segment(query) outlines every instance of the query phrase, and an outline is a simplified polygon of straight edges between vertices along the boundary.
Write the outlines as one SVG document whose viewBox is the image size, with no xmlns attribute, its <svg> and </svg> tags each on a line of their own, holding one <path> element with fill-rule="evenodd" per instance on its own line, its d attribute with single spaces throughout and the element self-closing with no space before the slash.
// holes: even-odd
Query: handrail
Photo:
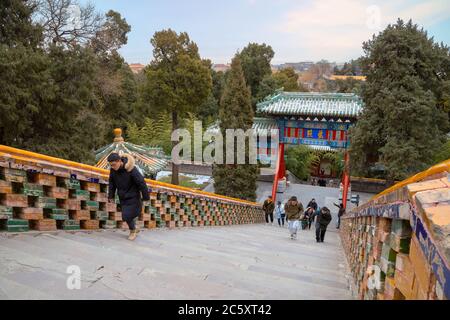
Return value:
<svg viewBox="0 0 450 320">
<path fill-rule="evenodd" d="M 31 160 L 38 162 L 45 161 L 54 164 L 67 166 L 72 168 L 85 170 L 107 178 L 109 175 L 109 170 L 100 168 L 93 166 L 72 161 L 54 157 L 33 152 L 7 146 L 3 145 L 0 145 L 0 156 L 4 156 L 24 161 Z M 186 192 L 203 196 L 246 204 L 256 206 L 260 206 L 260 204 L 258 203 L 217 194 L 180 186 L 149 179 L 144 180 L 152 186 L 165 188 L 174 191 Z"/>
<path fill-rule="evenodd" d="M 449 159 L 431 167 L 424 171 L 418 173 L 386 189 L 380 193 L 371 198 L 369 202 L 377 199 L 384 195 L 395 191 L 405 186 L 406 185 L 420 181 L 429 176 L 437 174 L 443 172 L 450 172 L 450 159 Z"/>
</svg>

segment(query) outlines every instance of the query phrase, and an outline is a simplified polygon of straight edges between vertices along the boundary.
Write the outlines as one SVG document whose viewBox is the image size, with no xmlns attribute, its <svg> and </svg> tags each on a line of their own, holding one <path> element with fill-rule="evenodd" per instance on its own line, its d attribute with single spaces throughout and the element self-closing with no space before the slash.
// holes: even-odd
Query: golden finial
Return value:
<svg viewBox="0 0 450 320">
<path fill-rule="evenodd" d="M 120 128 L 116 128 L 113 130 L 114 136 L 115 134 L 114 142 L 123 142 L 124 140 L 122 136 L 122 129 Z"/>
</svg>

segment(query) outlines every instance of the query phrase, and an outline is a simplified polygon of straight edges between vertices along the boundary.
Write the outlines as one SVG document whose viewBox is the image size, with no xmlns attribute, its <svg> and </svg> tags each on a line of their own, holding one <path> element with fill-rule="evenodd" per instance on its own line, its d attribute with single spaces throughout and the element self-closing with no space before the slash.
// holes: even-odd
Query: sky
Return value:
<svg viewBox="0 0 450 320">
<path fill-rule="evenodd" d="M 437 41 L 450 45 L 450 0 L 444 0 L 315 0 L 145 0 L 91 0 L 99 12 L 106 12 L 110 9 L 120 12 L 131 26 L 131 31 L 128 35 L 128 43 L 119 50 L 128 63 L 149 63 L 152 58 L 151 38 L 156 31 L 170 28 L 178 32 L 186 31 L 192 40 L 197 43 L 202 58 L 208 58 L 214 63 L 229 63 L 233 55 L 251 42 L 270 44 L 276 53 L 271 64 L 290 62 L 327 60 L 333 62 L 343 62 L 357 58 L 363 54 L 362 43 L 381 31 L 390 23 L 395 23 L 399 17 L 405 20 L 411 19 L 422 27 Z M 90 0 L 78 0 L 83 4 Z"/>
</svg>

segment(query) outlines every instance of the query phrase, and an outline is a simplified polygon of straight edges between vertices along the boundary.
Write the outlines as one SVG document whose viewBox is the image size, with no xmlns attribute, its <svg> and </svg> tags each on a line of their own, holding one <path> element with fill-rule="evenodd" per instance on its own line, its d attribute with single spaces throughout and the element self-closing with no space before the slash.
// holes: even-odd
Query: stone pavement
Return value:
<svg viewBox="0 0 450 320">
<path fill-rule="evenodd" d="M 330 226 L 324 243 L 315 243 L 314 230 L 308 231 L 300 230 L 298 240 L 289 240 L 287 229 L 276 226 L 258 225 L 239 225 L 235 226 L 183 228 L 173 230 L 161 229 L 142 231 L 134 243 L 126 239 L 127 232 L 120 230 L 111 230 L 88 232 L 64 232 L 17 234 L 0 234 L 0 299 L 350 299 L 345 272 L 345 261 L 339 237 L 334 227 Z M 78 265 L 81 270 L 81 290 L 68 290 L 66 284 L 69 276 L 66 272 L 69 265 Z"/>
</svg>

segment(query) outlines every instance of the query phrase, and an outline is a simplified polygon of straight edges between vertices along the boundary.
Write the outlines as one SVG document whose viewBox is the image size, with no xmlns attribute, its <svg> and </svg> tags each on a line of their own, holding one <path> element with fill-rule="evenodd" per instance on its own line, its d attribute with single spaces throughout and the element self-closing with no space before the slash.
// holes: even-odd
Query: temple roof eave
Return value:
<svg viewBox="0 0 450 320">
<path fill-rule="evenodd" d="M 280 92 L 266 100 L 257 104 L 257 114 L 268 116 L 312 116 L 343 117 L 356 119 L 362 111 L 363 105 L 362 99 L 355 94 L 349 93 L 343 93 L 293 92 Z"/>
</svg>

